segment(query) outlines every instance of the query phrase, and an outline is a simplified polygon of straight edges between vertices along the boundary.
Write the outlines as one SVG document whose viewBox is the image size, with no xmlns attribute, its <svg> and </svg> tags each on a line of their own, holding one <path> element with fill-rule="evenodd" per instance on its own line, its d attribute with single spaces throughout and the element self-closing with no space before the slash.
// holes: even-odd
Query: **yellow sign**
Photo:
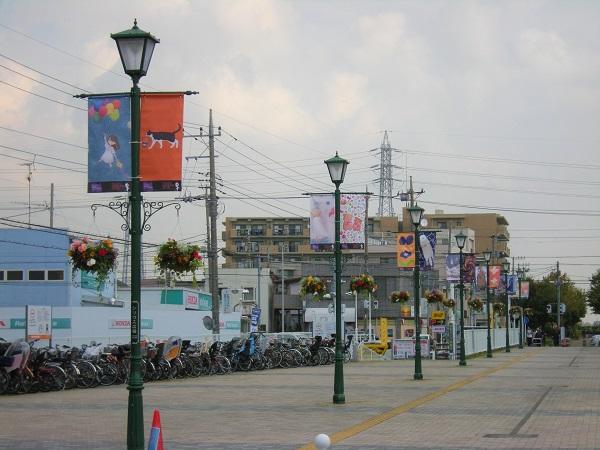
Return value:
<svg viewBox="0 0 600 450">
<path fill-rule="evenodd" d="M 381 318 L 380 321 L 380 339 L 381 343 L 386 345 L 387 347 L 388 337 L 388 332 L 387 330 L 388 326 L 388 322 L 387 318 Z"/>
<path fill-rule="evenodd" d="M 431 315 L 431 319 L 434 320 L 445 320 L 445 312 L 443 311 L 432 311 Z"/>
</svg>

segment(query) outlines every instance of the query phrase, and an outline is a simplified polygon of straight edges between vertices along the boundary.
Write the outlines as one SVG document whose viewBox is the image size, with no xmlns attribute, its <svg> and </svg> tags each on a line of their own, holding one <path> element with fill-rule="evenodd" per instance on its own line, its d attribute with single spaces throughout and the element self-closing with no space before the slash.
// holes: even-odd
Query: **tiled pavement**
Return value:
<svg viewBox="0 0 600 450">
<path fill-rule="evenodd" d="M 492 359 L 483 358 L 469 359 L 467 368 L 460 368 L 455 361 L 424 361 L 424 381 L 412 381 L 413 361 L 354 363 L 344 366 L 346 404 L 334 406 L 331 402 L 333 390 L 333 367 L 302 368 L 198 378 L 148 384 L 144 390 L 146 437 L 154 408 L 160 409 L 166 449 L 280 450 L 297 449 L 311 442 L 316 434 L 324 432 L 333 437 L 335 450 L 380 449 L 398 450 L 447 449 L 600 449 L 600 347 L 572 347 L 514 350 L 510 353 L 497 352 Z M 0 397 L 0 449 L 125 449 L 127 392 L 123 385 L 104 388 Z"/>
</svg>

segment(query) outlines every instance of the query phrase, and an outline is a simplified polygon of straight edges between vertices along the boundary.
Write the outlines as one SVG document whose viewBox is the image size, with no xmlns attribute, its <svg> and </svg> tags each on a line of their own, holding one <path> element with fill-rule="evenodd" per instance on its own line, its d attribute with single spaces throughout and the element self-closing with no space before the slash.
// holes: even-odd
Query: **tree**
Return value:
<svg viewBox="0 0 600 450">
<path fill-rule="evenodd" d="M 533 309 L 533 313 L 530 318 L 530 327 L 534 328 L 541 327 L 547 334 L 551 333 L 556 324 L 556 280 L 557 276 L 556 272 L 552 272 L 540 281 L 534 281 L 530 282 L 530 300 L 524 306 L 529 307 Z M 577 288 L 566 273 L 561 273 L 560 279 L 561 285 L 561 303 L 566 304 L 566 311 L 561 318 L 561 325 L 566 326 L 568 336 L 574 336 L 576 326 L 586 314 L 586 296 L 583 290 Z M 548 304 L 552 305 L 552 314 L 549 314 L 546 309 Z M 598 280 L 600 283 L 600 276 Z"/>
<path fill-rule="evenodd" d="M 592 277 L 590 287 L 586 297 L 587 303 L 592 310 L 596 314 L 600 314 L 600 268 Z"/>
</svg>

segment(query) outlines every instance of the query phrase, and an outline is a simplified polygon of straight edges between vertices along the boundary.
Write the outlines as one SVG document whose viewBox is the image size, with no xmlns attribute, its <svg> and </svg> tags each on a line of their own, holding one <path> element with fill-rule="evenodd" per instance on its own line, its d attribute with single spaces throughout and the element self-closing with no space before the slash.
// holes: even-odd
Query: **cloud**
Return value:
<svg viewBox="0 0 600 450">
<path fill-rule="evenodd" d="M 208 98 L 209 104 L 214 105 L 215 109 L 245 120 L 262 129 L 273 130 L 278 134 L 288 135 L 292 137 L 304 136 L 313 132 L 315 127 L 314 119 L 303 108 L 300 101 L 295 94 L 277 81 L 262 77 L 253 83 L 246 83 L 228 66 L 221 66 L 215 73 L 215 79 L 208 89 Z"/>
<path fill-rule="evenodd" d="M 327 86 L 327 104 L 323 119 L 326 121 L 339 121 L 348 119 L 354 116 L 366 103 L 366 94 L 367 78 L 362 74 L 344 72 L 333 75 Z"/>
<path fill-rule="evenodd" d="M 0 82 L 0 123 L 4 126 L 15 128 L 21 128 L 27 121 L 31 111 L 28 107 L 29 101 L 32 97 L 32 95 L 16 88 Z M 0 72 L 3 80 L 12 85 L 28 91 L 33 92 L 38 84 L 34 81 L 23 78 L 16 75 L 11 75 L 4 69 Z M 22 73 L 26 70 L 9 63 L 6 65 Z M 38 79 L 34 74 L 28 74 L 33 78 Z"/>
<path fill-rule="evenodd" d="M 558 34 L 554 32 L 543 31 L 538 29 L 529 29 L 520 33 L 518 38 L 516 51 L 518 56 L 524 64 L 532 67 L 544 75 L 563 76 L 572 73 L 573 62 L 570 56 L 567 44 L 563 38 Z"/>
</svg>

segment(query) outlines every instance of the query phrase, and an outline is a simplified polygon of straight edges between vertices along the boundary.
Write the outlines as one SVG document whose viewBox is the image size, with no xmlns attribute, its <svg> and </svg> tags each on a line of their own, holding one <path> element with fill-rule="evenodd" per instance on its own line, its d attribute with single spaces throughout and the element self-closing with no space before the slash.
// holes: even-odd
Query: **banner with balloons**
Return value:
<svg viewBox="0 0 600 450">
<path fill-rule="evenodd" d="M 141 95 L 140 153 L 140 167 L 141 191 L 181 191 L 182 168 L 183 128 L 183 93 L 177 93 L 173 94 L 154 93 Z"/>
<path fill-rule="evenodd" d="M 116 95 L 114 96 L 93 96 L 88 99 L 88 192 L 92 193 L 115 192 L 129 191 L 131 174 L 131 119 L 130 100 L 129 96 Z"/>
</svg>

